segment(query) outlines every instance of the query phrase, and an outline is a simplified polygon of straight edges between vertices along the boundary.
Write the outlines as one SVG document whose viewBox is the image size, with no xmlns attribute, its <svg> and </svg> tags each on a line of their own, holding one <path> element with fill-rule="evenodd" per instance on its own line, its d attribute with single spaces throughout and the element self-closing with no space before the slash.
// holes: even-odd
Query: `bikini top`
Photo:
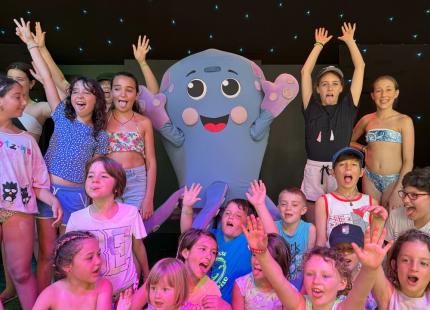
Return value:
<svg viewBox="0 0 430 310">
<path fill-rule="evenodd" d="M 108 133 L 109 142 L 108 151 L 109 153 L 116 152 L 129 152 L 134 151 L 140 153 L 144 156 L 144 141 L 138 131 L 132 131 L 130 132 L 122 132 Z"/>
<path fill-rule="evenodd" d="M 388 129 L 372 129 L 367 132 L 365 137 L 367 143 L 372 142 L 385 142 L 402 143 L 402 134 L 399 132 L 394 130 Z"/>
</svg>

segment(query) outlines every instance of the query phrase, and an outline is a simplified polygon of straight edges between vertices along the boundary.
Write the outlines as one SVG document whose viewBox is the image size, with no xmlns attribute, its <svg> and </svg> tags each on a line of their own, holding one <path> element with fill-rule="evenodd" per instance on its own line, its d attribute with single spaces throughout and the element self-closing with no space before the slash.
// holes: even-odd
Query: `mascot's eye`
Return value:
<svg viewBox="0 0 430 310">
<path fill-rule="evenodd" d="M 187 86 L 187 91 L 190 97 L 195 100 L 199 100 L 203 98 L 205 96 L 207 89 L 206 85 L 202 80 L 198 79 L 194 79 L 189 82 Z"/>
<path fill-rule="evenodd" d="M 222 81 L 221 88 L 223 94 L 228 98 L 234 98 L 238 96 L 240 92 L 240 85 L 238 81 L 230 78 L 231 79 L 226 79 Z"/>
</svg>

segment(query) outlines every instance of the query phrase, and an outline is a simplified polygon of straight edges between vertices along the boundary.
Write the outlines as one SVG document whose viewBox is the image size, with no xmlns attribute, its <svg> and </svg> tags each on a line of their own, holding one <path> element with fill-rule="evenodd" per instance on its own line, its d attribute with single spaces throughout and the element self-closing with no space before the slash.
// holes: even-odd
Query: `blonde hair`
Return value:
<svg viewBox="0 0 430 310">
<path fill-rule="evenodd" d="M 149 274 L 145 285 L 147 292 L 147 300 L 151 303 L 150 296 L 150 286 L 158 283 L 164 278 L 170 287 L 174 288 L 175 294 L 175 306 L 179 308 L 179 307 L 183 306 L 187 299 L 188 299 L 189 291 L 187 278 L 187 274 L 184 263 L 179 260 L 175 258 L 164 258 L 157 262 L 152 268 Z"/>
</svg>

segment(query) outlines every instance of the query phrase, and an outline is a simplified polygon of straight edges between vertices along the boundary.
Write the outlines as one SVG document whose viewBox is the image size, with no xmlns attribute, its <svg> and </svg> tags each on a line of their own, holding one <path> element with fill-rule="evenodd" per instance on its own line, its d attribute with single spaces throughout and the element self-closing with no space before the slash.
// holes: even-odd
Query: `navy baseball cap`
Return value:
<svg viewBox="0 0 430 310">
<path fill-rule="evenodd" d="M 350 243 L 355 242 L 358 246 L 363 247 L 364 245 L 364 235 L 362 230 L 359 226 L 347 223 L 343 223 L 333 228 L 331 232 L 329 237 L 329 241 L 330 247 L 334 247 L 341 243 Z"/>
<path fill-rule="evenodd" d="M 341 155 L 348 154 L 355 156 L 359 161 L 360 159 L 361 167 L 365 166 L 364 165 L 364 154 L 360 151 L 354 148 L 350 147 L 344 147 L 336 152 L 333 156 L 332 159 L 332 165 L 335 166 L 335 164 L 338 160 Z"/>
<path fill-rule="evenodd" d="M 334 73 L 340 77 L 340 79 L 343 79 L 344 76 L 343 73 L 338 67 L 334 66 L 328 66 L 323 68 L 318 72 L 317 76 L 317 80 L 318 80 L 325 74 L 329 72 L 333 72 Z"/>
</svg>

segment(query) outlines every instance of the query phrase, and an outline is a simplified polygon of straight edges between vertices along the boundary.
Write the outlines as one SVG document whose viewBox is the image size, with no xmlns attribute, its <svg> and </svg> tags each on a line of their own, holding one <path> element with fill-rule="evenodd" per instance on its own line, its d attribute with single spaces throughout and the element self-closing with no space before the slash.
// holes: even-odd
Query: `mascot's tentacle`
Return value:
<svg viewBox="0 0 430 310">
<path fill-rule="evenodd" d="M 148 220 L 144 221 L 145 228 L 147 233 L 148 234 L 156 230 L 169 218 L 176 207 L 177 207 L 179 199 L 183 196 L 184 188 L 181 188 L 174 193 L 159 207 L 155 210 L 153 214 Z"/>
<path fill-rule="evenodd" d="M 275 204 L 273 202 L 268 196 L 266 196 L 265 203 L 266 203 L 266 207 L 271 215 L 274 221 L 280 220 L 281 218 L 279 210 Z"/>
<path fill-rule="evenodd" d="M 158 130 L 163 127 L 166 123 L 170 121 L 170 119 L 165 109 L 166 97 L 163 93 L 153 94 L 145 87 L 139 84 L 139 92 L 138 101 L 141 108 L 144 114 L 151 119 L 154 128 Z"/>
<path fill-rule="evenodd" d="M 297 95 L 299 90 L 299 85 L 296 79 L 292 75 L 283 73 L 277 77 L 274 83 L 266 80 L 261 81 L 262 88 L 265 95 L 261 105 L 261 109 L 271 112 L 274 117 L 277 117 L 286 107 Z"/>
<path fill-rule="evenodd" d="M 223 182 L 214 182 L 206 188 L 201 201 L 194 208 L 202 208 L 199 214 L 195 218 L 192 225 L 193 228 L 197 228 L 206 229 L 212 220 L 217 214 L 219 210 L 225 199 L 226 194 L 228 189 L 228 185 Z"/>
</svg>

